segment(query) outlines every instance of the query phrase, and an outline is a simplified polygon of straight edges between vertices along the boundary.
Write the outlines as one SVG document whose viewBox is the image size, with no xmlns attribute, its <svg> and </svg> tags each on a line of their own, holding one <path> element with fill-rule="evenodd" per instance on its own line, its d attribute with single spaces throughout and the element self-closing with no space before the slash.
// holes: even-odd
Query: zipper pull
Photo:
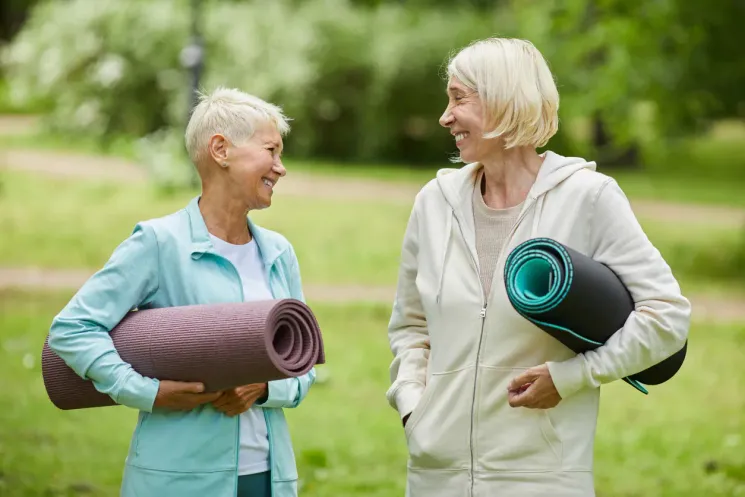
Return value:
<svg viewBox="0 0 745 497">
<path fill-rule="evenodd" d="M 480 312 L 481 319 L 486 317 L 486 303 L 482 308 Z"/>
</svg>

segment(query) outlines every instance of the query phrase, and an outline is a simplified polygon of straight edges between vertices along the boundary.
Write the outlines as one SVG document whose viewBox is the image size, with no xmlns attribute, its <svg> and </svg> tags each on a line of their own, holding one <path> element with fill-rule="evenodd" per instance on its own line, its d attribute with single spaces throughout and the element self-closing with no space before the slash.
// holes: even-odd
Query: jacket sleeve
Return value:
<svg viewBox="0 0 745 497">
<path fill-rule="evenodd" d="M 410 216 L 403 241 L 396 294 L 388 329 L 390 347 L 394 357 L 390 367 L 390 378 L 392 383 L 386 394 L 389 404 L 398 411 L 401 418 L 411 413 L 419 402 L 425 389 L 427 368 L 430 352 L 430 343 L 426 319 L 420 296 L 416 284 L 418 269 L 418 222 L 416 204 Z"/>
<path fill-rule="evenodd" d="M 50 328 L 48 342 L 51 350 L 57 354 L 81 377 L 91 381 L 97 390 L 110 396 L 116 403 L 149 412 L 152 408 L 159 386 L 158 380 L 142 376 L 119 356 L 109 333 L 131 309 L 147 304 L 158 288 L 158 249 L 155 235 L 149 227 L 138 224 L 131 235 L 117 247 L 106 264 L 87 281 L 58 315 L 54 318 Z"/>
<path fill-rule="evenodd" d="M 614 180 L 609 178 L 602 186 L 597 196 L 592 214 L 590 239 L 593 259 L 606 265 L 615 272 L 628 289 L 635 303 L 635 307 L 622 328 L 604 344 L 596 349 L 578 355 L 564 362 L 548 363 L 549 370 L 559 393 L 563 399 L 584 387 L 596 388 L 603 384 L 640 372 L 671 356 L 683 347 L 688 337 L 691 308 L 689 301 L 682 295 L 679 285 L 659 251 L 653 246 L 635 217 L 626 196 Z"/>
<path fill-rule="evenodd" d="M 316 373 L 314 366 L 308 373 L 298 377 L 279 380 L 268 381 L 268 393 L 266 398 L 256 402 L 256 405 L 265 408 L 292 408 L 297 407 L 306 396 L 310 388 L 315 383 Z M 290 246 L 290 262 L 289 279 L 288 283 L 290 291 L 290 297 L 305 302 L 298 261 L 293 249 Z"/>
</svg>

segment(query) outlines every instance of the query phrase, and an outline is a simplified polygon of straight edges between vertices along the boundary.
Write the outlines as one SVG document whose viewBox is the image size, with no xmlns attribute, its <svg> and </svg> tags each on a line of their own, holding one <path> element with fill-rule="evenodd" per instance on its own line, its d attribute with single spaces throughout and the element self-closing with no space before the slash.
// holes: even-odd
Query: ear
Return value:
<svg viewBox="0 0 745 497">
<path fill-rule="evenodd" d="M 213 160 L 219 164 L 227 163 L 227 161 L 229 142 L 223 135 L 218 133 L 214 135 L 209 139 L 208 146 L 209 153 Z"/>
</svg>

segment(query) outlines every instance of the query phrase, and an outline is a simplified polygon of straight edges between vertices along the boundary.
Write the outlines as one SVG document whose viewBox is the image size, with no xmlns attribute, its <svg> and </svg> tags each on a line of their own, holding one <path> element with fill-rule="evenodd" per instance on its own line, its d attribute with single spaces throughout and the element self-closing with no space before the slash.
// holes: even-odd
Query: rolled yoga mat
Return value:
<svg viewBox="0 0 745 497">
<path fill-rule="evenodd" d="M 144 376 L 157 379 L 205 383 L 205 390 L 212 392 L 252 383 L 259 383 L 300 376 L 310 371 L 313 365 L 325 363 L 323 342 L 318 323 L 310 308 L 300 301 L 291 298 L 267 301 L 184 306 L 140 310 L 129 313 L 110 333 L 114 345 L 122 359 Z M 110 396 L 97 391 L 91 381 L 81 378 L 58 356 L 49 348 L 47 341 L 42 350 L 42 375 L 49 398 L 60 409 L 76 409 L 116 405 Z"/>
<path fill-rule="evenodd" d="M 506 288 L 509 300 L 517 312 L 575 352 L 580 353 L 597 348 L 604 343 L 617 331 L 621 329 L 635 308 L 633 299 L 624 284 L 609 267 L 550 238 L 536 238 L 521 243 L 509 255 L 506 261 L 504 273 Z M 643 393 L 649 393 L 643 385 L 658 385 L 672 378 L 682 366 L 687 348 L 687 342 L 681 350 L 654 366 L 623 379 Z"/>
</svg>

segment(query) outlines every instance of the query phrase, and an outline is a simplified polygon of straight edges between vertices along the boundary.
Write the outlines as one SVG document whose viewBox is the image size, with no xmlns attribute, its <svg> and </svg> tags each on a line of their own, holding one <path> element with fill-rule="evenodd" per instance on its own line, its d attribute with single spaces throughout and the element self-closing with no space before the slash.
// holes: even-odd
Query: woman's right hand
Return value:
<svg viewBox="0 0 745 497">
<path fill-rule="evenodd" d="M 204 393 L 204 385 L 200 383 L 182 382 L 166 380 L 159 381 L 159 388 L 154 403 L 154 407 L 163 407 L 178 410 L 190 410 L 200 405 L 214 401 L 219 397 L 221 392 Z"/>
</svg>

